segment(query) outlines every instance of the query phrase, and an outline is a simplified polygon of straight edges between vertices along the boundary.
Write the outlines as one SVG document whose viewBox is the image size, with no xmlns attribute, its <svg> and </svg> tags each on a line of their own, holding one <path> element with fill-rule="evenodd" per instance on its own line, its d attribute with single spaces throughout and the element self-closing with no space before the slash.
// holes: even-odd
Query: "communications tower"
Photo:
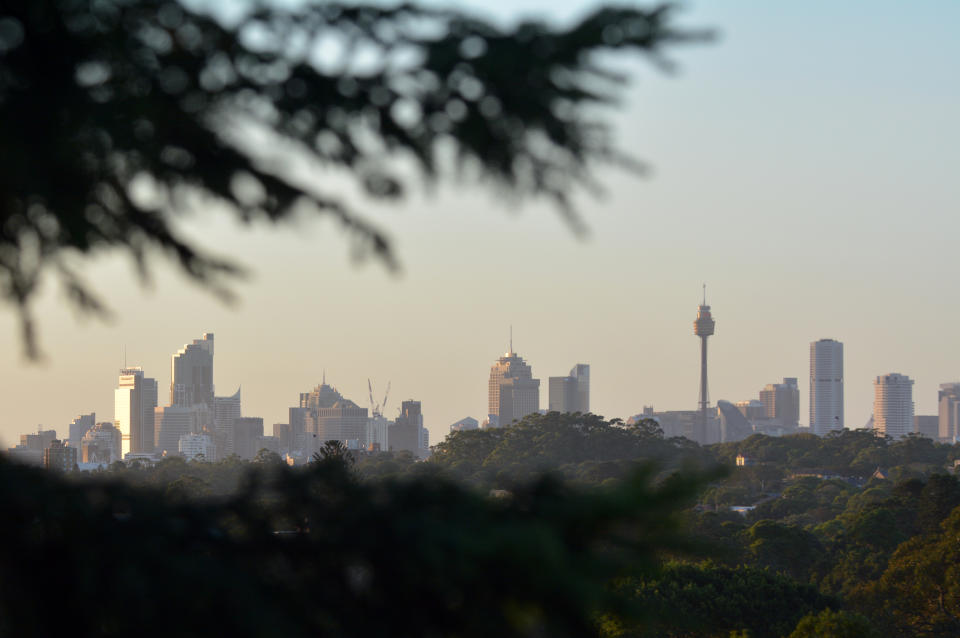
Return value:
<svg viewBox="0 0 960 638">
<path fill-rule="evenodd" d="M 707 373 L 707 338 L 715 333 L 715 322 L 711 315 L 710 306 L 706 304 L 705 287 L 704 283 L 703 288 L 703 303 L 698 307 L 697 318 L 694 323 L 694 333 L 701 339 L 701 368 L 699 402 L 699 431 L 700 443 L 704 443 L 706 439 L 708 416 L 708 407 L 709 403 Z"/>
</svg>

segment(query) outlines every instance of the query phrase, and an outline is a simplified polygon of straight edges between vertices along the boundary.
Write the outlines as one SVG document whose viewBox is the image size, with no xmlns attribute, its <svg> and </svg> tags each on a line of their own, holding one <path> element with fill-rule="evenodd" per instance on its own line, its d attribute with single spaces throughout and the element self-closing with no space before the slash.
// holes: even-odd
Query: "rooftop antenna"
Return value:
<svg viewBox="0 0 960 638">
<path fill-rule="evenodd" d="M 124 366 L 123 366 L 126 370 L 127 366 L 127 357 L 126 346 L 125 344 L 123 349 L 124 361 Z"/>
<path fill-rule="evenodd" d="M 706 285 L 707 284 L 703 283 L 703 305 L 706 305 Z"/>
<path fill-rule="evenodd" d="M 323 369 L 322 380 L 322 385 L 326 385 L 325 372 L 325 368 Z"/>
<path fill-rule="evenodd" d="M 512 340 L 512 323 L 510 326 L 510 332 L 509 351 L 511 353 L 513 353 Z"/>
</svg>

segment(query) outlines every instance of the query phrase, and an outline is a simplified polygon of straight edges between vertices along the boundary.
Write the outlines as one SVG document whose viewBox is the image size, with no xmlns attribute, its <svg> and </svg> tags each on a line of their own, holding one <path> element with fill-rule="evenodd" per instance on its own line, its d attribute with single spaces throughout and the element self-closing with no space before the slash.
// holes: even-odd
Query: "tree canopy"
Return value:
<svg viewBox="0 0 960 638">
<path fill-rule="evenodd" d="M 293 5 L 253 3 L 228 18 L 176 0 L 19 0 L 0 7 L 0 273 L 0 295 L 20 307 L 27 347 L 35 347 L 27 305 L 46 272 L 57 273 L 72 300 L 86 310 L 106 310 L 78 273 L 75 259 L 109 247 L 129 253 L 145 276 L 150 252 L 167 253 L 193 278 L 225 293 L 223 275 L 238 272 L 238 265 L 206 253 L 177 234 L 173 214 L 203 211 L 213 200 L 227 204 L 241 220 L 285 218 L 301 207 L 333 215 L 351 231 L 359 254 L 373 253 L 392 266 L 397 262 L 385 235 L 316 179 L 304 184 L 296 176 L 296 165 L 346 170 L 374 197 L 399 197 L 408 186 L 409 168 L 426 181 L 436 180 L 451 162 L 464 173 L 516 197 L 548 196 L 577 227 L 570 197 L 575 189 L 593 186 L 590 167 L 597 162 L 630 163 L 614 146 L 609 128 L 595 106 L 612 102 L 625 78 L 599 63 L 597 53 L 619 50 L 640 51 L 663 65 L 663 48 L 704 35 L 676 28 L 671 9 L 599 8 L 567 28 L 529 20 L 507 28 L 460 11 L 405 4 L 393 6 L 312 1 Z"/>
</svg>

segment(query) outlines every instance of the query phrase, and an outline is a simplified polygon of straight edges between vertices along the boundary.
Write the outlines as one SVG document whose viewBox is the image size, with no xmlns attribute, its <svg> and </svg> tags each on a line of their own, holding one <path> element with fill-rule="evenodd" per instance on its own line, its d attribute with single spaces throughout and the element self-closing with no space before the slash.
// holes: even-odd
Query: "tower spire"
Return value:
<svg viewBox="0 0 960 638">
<path fill-rule="evenodd" d="M 703 305 L 706 305 L 706 285 L 707 284 L 703 283 Z"/>
<path fill-rule="evenodd" d="M 325 368 L 323 369 L 322 378 L 322 385 L 326 385 Z"/>
</svg>

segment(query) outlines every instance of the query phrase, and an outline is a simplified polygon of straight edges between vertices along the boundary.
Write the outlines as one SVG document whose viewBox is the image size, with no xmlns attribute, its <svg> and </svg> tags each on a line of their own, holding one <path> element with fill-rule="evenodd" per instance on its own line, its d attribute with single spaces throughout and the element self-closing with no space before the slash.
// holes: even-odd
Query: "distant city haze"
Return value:
<svg viewBox="0 0 960 638">
<path fill-rule="evenodd" d="M 251 276 L 233 286 L 238 302 L 227 306 L 156 259 L 151 287 L 143 290 L 128 260 L 105 254 L 85 268 L 86 278 L 116 314 L 110 322 L 78 318 L 49 281 L 33 307 L 45 360 L 26 363 L 13 309 L 0 313 L 3 350 L 0 434 L 4 448 L 41 424 L 66 438 L 70 421 L 95 411 L 98 421 L 112 421 L 119 370 L 137 366 L 158 384 L 161 405 L 167 403 L 172 354 L 207 331 L 216 334 L 215 392 L 222 397 L 243 388 L 243 415 L 263 418 L 266 427 L 287 421 L 287 410 L 323 379 L 365 408 L 370 378 L 377 401 L 392 383 L 384 415 L 394 419 L 403 400 L 419 400 L 431 443 L 442 441 L 451 424 L 465 417 L 487 418 L 489 368 L 508 348 L 511 323 L 514 348 L 541 381 L 539 406 L 548 406 L 547 378 L 566 376 L 576 362 L 590 365 L 590 409 L 607 417 L 628 417 L 650 404 L 657 410 L 695 410 L 699 392 L 700 342 L 690 329 L 705 283 L 717 332 L 709 338 L 709 402 L 755 400 L 763 389 L 788 377 L 799 379 L 800 425 L 808 425 L 810 343 L 824 338 L 843 342 L 844 425 L 861 428 L 872 414 L 877 377 L 895 372 L 910 378 L 916 415 L 936 415 L 939 385 L 960 380 L 956 243 L 960 232 L 960 124 L 959 3 L 930 1 L 905 4 L 765 3 L 755 2 L 694 3 L 678 15 L 681 25 L 717 28 L 717 42 L 668 50 L 680 73 L 665 76 L 644 60 L 617 58 L 610 63 L 632 75 L 632 86 L 613 118 L 620 147 L 650 164 L 651 175 L 641 178 L 604 166 L 596 172 L 607 194 L 575 202 L 591 232 L 579 239 L 545 201 L 521 206 L 464 181 L 446 181 L 433 193 L 415 192 L 400 206 L 363 200 L 339 174 L 304 176 L 342 187 L 370 220 L 389 231 L 403 271 L 394 276 L 376 262 L 354 263 L 349 240 L 331 220 L 304 218 L 294 225 L 238 227 L 207 201 L 203 216 L 183 219 L 181 231 L 214 253 L 245 265 Z M 509 19 L 536 12 L 561 21 L 593 5 L 560 2 L 464 3 Z"/>
</svg>

